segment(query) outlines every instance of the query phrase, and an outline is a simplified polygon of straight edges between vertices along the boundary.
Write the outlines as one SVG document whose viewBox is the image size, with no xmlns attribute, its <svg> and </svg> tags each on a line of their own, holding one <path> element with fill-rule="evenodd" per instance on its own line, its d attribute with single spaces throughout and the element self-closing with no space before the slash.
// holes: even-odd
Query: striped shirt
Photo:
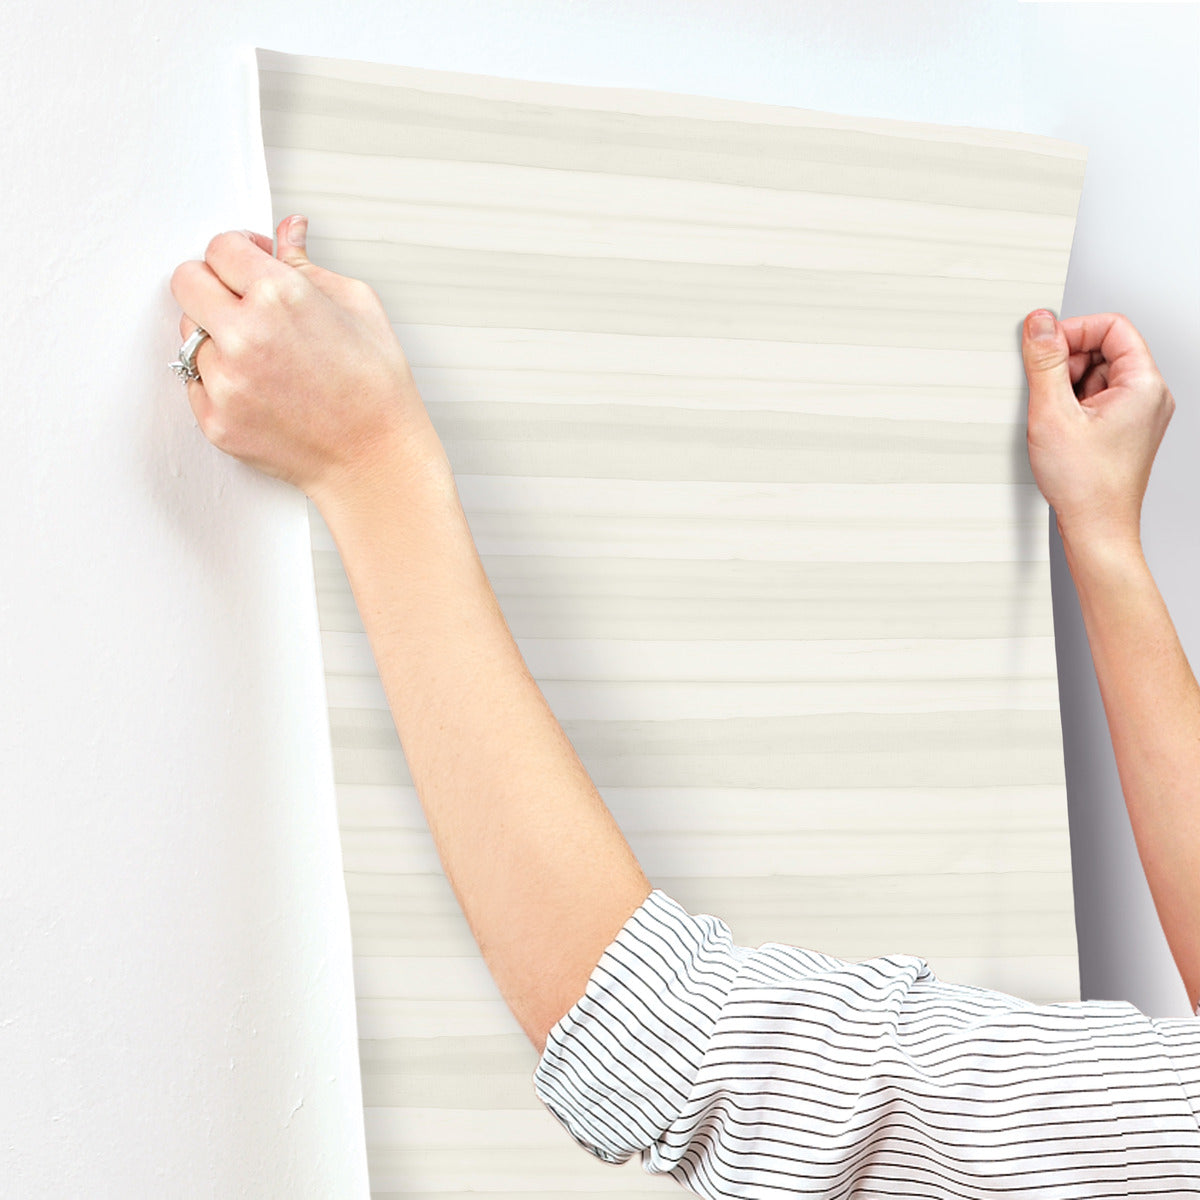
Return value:
<svg viewBox="0 0 1200 1200">
<path fill-rule="evenodd" d="M 733 943 L 728 924 L 710 915 L 693 915 L 657 888 L 623 925 L 589 977 L 585 993 L 552 1028 L 534 1074 L 535 1093 L 578 1143 L 602 1161 L 621 1164 L 638 1152 L 646 1173 L 667 1175 L 702 1197 L 963 1197 L 1008 1200 L 1019 1197 L 1200 1196 L 1200 1019 L 1149 1019 L 1128 1002 L 1092 1001 L 1038 1005 L 1004 993 L 940 981 L 922 958 L 898 953 L 856 963 L 774 942 L 751 949 Z"/>
</svg>

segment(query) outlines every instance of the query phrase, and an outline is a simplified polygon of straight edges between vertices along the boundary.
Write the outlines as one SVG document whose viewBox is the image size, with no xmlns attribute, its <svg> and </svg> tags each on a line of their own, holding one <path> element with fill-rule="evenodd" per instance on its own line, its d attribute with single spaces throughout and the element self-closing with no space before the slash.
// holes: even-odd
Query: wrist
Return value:
<svg viewBox="0 0 1200 1200">
<path fill-rule="evenodd" d="M 1064 526 L 1060 521 L 1059 530 L 1068 566 L 1077 585 L 1092 577 L 1148 569 L 1138 530 L 1128 529 L 1117 530 L 1078 526 Z"/>
<path fill-rule="evenodd" d="M 1142 552 L 1140 529 L 1137 523 L 1077 519 L 1064 521 L 1056 512 L 1055 516 L 1057 529 L 1068 557 L 1111 556 L 1140 556 Z"/>
<path fill-rule="evenodd" d="M 458 497 L 452 469 L 444 449 L 428 418 L 417 427 L 394 432 L 359 452 L 336 472 L 332 472 L 308 493 L 332 532 L 349 522 L 370 518 L 385 513 L 419 512 L 430 503 L 458 505 Z"/>
</svg>

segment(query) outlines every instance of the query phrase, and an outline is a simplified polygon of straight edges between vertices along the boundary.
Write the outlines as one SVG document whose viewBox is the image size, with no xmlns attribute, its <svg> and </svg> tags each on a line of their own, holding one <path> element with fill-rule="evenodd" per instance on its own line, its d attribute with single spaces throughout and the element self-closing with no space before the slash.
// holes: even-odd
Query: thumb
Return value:
<svg viewBox="0 0 1200 1200">
<path fill-rule="evenodd" d="M 1029 405 L 1031 410 L 1057 403 L 1064 398 L 1070 400 L 1073 406 L 1077 403 L 1070 377 L 1069 364 L 1070 351 L 1065 334 L 1050 310 L 1040 309 L 1029 314 L 1024 322 L 1022 344 L 1022 353 L 1029 386 Z"/>
<path fill-rule="evenodd" d="M 292 266 L 301 267 L 309 264 L 306 248 L 307 218 L 299 213 L 285 218 L 278 225 L 276 238 L 277 244 L 276 258 Z"/>
</svg>

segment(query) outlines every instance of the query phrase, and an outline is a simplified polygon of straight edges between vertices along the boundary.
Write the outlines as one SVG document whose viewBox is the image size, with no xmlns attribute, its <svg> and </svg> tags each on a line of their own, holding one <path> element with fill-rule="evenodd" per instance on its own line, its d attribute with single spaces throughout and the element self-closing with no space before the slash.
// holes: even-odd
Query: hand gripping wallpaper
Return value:
<svg viewBox="0 0 1200 1200">
<path fill-rule="evenodd" d="M 1087 153 L 1082 146 L 1023 133 L 888 120 L 660 92 L 553 84 L 258 51 L 261 121 L 274 216 L 305 212 L 312 261 L 367 282 L 381 295 L 451 464 L 481 559 L 526 662 L 652 882 L 692 911 L 721 916 L 739 943 L 786 942 L 854 960 L 896 951 L 922 955 L 943 979 L 1011 991 L 1039 1003 L 1079 998 L 1049 570 L 1049 512 L 1028 467 L 1020 325 L 1033 307 L 1060 309 Z M 495 988 L 439 863 L 333 539 L 309 504 L 347 894 L 350 907 L 372 1193 L 379 1197 L 678 1195 L 674 1180 L 599 1162 L 577 1147 L 532 1091 L 537 1054 Z"/>
</svg>

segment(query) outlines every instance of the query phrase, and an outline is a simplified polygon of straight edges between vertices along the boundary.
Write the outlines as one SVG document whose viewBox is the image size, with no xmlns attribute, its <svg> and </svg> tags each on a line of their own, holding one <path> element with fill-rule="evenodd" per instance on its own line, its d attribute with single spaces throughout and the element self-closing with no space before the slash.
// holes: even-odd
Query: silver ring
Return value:
<svg viewBox="0 0 1200 1200">
<path fill-rule="evenodd" d="M 210 334 L 198 325 L 179 349 L 178 360 L 168 364 L 184 382 L 191 380 L 202 381 L 201 377 L 195 365 L 195 356 L 199 346 Z"/>
</svg>

